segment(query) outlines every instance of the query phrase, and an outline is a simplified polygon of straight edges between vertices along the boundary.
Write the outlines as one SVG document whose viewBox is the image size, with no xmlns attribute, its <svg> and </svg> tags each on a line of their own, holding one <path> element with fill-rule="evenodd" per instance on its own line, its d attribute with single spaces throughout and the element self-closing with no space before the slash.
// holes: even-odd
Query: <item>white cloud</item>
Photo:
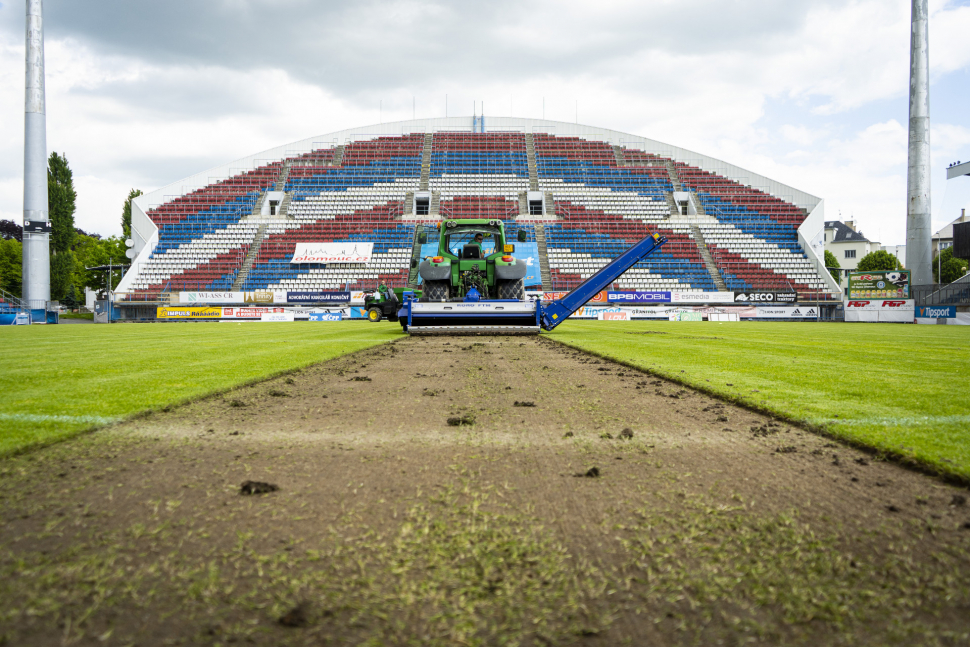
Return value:
<svg viewBox="0 0 970 647">
<path fill-rule="evenodd" d="M 484 102 L 486 115 L 530 116 L 547 118 L 568 121 L 579 121 L 648 137 L 717 157 L 826 198 L 829 214 L 855 215 L 870 236 L 891 244 L 905 239 L 906 113 L 865 116 L 868 107 L 905 99 L 908 85 L 909 3 L 905 0 L 815 0 L 724 3 L 709 0 L 600 2 L 592 12 L 587 2 L 498 1 L 486 11 L 475 5 L 413 0 L 350 3 L 256 2 L 190 3 L 172 0 L 121 13 L 112 4 L 64 3 L 48 5 L 48 147 L 68 155 L 79 187 L 78 224 L 105 234 L 118 233 L 120 207 L 131 186 L 150 190 L 214 165 L 292 140 L 363 124 L 410 118 L 414 96 L 417 117 L 443 116 L 446 93 L 451 115 L 472 113 L 472 101 Z M 21 219 L 23 36 L 21 11 L 4 4 L 0 9 L 0 119 L 11 126 L 0 130 L 0 218 Z M 970 61 L 970 7 L 943 0 L 932 0 L 931 61 L 935 84 L 965 77 Z M 970 156 L 966 125 L 937 123 L 932 133 L 936 165 Z M 947 96 L 966 103 L 970 97 L 965 87 Z M 183 19 L 190 4 L 195 18 Z"/>
</svg>

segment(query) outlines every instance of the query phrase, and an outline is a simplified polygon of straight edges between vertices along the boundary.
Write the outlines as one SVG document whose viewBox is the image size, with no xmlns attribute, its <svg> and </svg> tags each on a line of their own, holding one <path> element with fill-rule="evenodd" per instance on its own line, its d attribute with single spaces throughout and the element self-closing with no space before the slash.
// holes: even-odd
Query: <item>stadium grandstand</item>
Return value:
<svg viewBox="0 0 970 647">
<path fill-rule="evenodd" d="M 817 197 L 716 159 L 634 135 L 583 125 L 535 119 L 454 117 L 386 123 L 332 133 L 266 151 L 199 174 L 136 198 L 133 207 L 134 262 L 118 288 L 118 301 L 160 303 L 179 291 L 360 290 L 383 284 L 402 287 L 416 280 L 411 261 L 421 255 L 420 233 L 442 219 L 501 218 L 511 230 L 524 229 L 537 250 L 539 271 L 529 290 L 569 291 L 640 238 L 658 231 L 670 240 L 663 250 L 635 266 L 614 285 L 621 290 L 674 290 L 703 302 L 703 294 L 724 291 L 794 291 L 804 300 L 836 298 L 840 290 L 823 267 L 824 203 Z M 373 260 L 367 264 L 291 264 L 297 242 L 373 242 Z"/>
</svg>

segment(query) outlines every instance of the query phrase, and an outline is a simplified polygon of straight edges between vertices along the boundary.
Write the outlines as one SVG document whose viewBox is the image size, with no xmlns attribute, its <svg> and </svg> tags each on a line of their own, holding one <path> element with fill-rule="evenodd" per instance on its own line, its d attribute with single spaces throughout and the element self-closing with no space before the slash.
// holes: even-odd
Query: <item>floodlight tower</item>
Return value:
<svg viewBox="0 0 970 647">
<path fill-rule="evenodd" d="M 911 29 L 911 67 L 910 71 L 908 168 L 907 191 L 907 264 L 911 272 L 913 286 L 933 284 L 931 264 L 930 164 L 930 132 L 928 58 L 928 0 L 912 0 Z"/>
<path fill-rule="evenodd" d="M 50 276 L 49 245 L 50 231 L 47 178 L 46 118 L 42 0 L 26 0 L 26 89 L 25 116 L 23 236 L 22 296 L 32 310 L 46 308 L 46 302 L 50 300 Z"/>
</svg>

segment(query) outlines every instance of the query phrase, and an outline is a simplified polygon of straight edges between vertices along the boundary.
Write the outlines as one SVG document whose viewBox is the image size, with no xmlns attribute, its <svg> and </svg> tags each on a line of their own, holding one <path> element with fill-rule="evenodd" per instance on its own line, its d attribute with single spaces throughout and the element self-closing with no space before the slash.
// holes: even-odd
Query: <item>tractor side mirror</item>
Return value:
<svg viewBox="0 0 970 647">
<path fill-rule="evenodd" d="M 412 259 L 410 265 L 412 269 L 416 268 L 418 266 L 418 262 L 416 259 Z"/>
<path fill-rule="evenodd" d="M 427 243 L 428 241 L 427 233 L 420 233 L 418 239 L 419 244 L 423 245 Z"/>
<path fill-rule="evenodd" d="M 518 242 L 522 243 L 526 242 L 527 238 L 527 235 L 525 230 L 524 230 L 519 229 L 517 233 L 517 238 Z"/>
</svg>

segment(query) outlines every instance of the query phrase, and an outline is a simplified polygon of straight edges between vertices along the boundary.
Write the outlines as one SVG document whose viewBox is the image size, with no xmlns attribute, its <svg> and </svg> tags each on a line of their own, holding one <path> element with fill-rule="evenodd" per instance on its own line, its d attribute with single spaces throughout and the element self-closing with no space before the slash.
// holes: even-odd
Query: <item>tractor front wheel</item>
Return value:
<svg viewBox="0 0 970 647">
<path fill-rule="evenodd" d="M 367 315 L 368 321 L 376 323 L 381 321 L 383 317 L 381 310 L 377 307 L 373 307 L 368 310 Z"/>
<path fill-rule="evenodd" d="M 450 296 L 450 283 L 447 281 L 426 281 L 423 296 L 428 302 L 436 302 L 447 301 Z"/>
<path fill-rule="evenodd" d="M 511 299 L 523 301 L 525 297 L 524 283 L 522 279 L 514 280 L 500 281 L 498 286 L 499 296 L 500 299 Z"/>
</svg>

